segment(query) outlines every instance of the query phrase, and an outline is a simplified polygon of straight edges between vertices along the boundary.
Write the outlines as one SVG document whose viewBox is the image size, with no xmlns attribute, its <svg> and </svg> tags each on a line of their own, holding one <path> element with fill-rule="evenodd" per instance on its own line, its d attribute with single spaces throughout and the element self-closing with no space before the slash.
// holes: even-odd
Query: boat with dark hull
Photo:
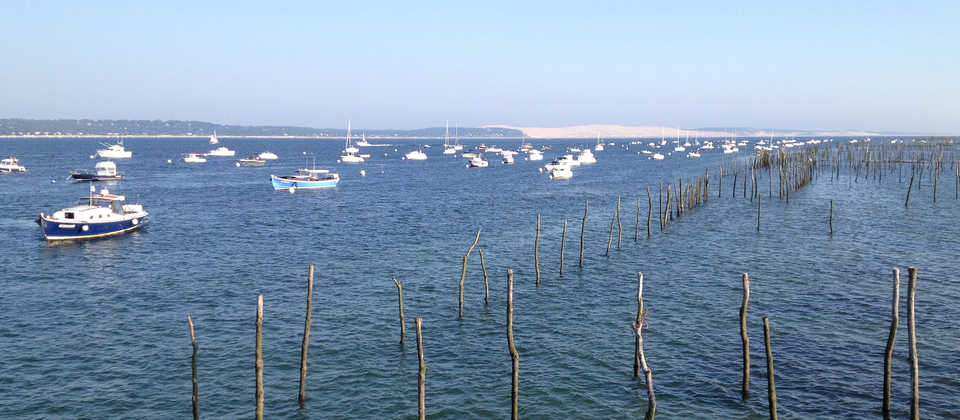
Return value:
<svg viewBox="0 0 960 420">
<path fill-rule="evenodd" d="M 71 172 L 69 178 L 79 182 L 113 181 L 118 181 L 122 179 L 123 175 L 117 171 L 117 167 L 115 163 L 111 161 L 103 161 L 96 163 L 94 172 L 78 171 Z"/>
<path fill-rule="evenodd" d="M 104 189 L 99 193 L 94 193 L 95 188 L 91 187 L 91 195 L 84 198 L 85 203 L 59 210 L 50 215 L 41 214 L 37 220 L 41 227 L 42 234 L 47 241 L 90 239 L 121 234 L 138 229 L 146 224 L 148 215 L 141 204 L 124 204 L 125 197 L 121 195 L 110 194 L 108 190 Z"/>
</svg>

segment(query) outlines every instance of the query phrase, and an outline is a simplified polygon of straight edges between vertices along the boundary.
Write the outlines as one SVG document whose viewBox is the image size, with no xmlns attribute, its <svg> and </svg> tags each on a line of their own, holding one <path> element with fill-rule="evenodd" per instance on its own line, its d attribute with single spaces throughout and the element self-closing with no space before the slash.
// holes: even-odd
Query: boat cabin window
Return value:
<svg viewBox="0 0 960 420">
<path fill-rule="evenodd" d="M 120 202 L 118 201 L 112 201 L 111 204 L 111 208 L 113 212 L 118 213 L 122 213 L 122 206 Z"/>
<path fill-rule="evenodd" d="M 74 219 L 74 213 L 72 212 L 65 212 L 64 217 L 66 219 Z"/>
</svg>

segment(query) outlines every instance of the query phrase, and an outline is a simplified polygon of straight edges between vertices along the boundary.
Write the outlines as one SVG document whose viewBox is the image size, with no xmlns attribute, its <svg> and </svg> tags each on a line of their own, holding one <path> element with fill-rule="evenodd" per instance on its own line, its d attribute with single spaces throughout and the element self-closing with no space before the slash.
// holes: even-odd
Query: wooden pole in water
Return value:
<svg viewBox="0 0 960 420">
<path fill-rule="evenodd" d="M 935 162 L 934 165 L 935 166 L 934 173 L 934 180 L 933 199 L 933 203 L 936 203 L 939 176 L 940 168 L 940 164 Z"/>
<path fill-rule="evenodd" d="M 916 288 L 918 269 L 915 267 L 908 267 L 909 278 L 907 296 L 907 305 L 909 352 L 912 392 L 910 415 L 911 420 L 919 420 L 919 383 L 918 366 L 917 343 L 915 320 L 915 304 Z"/>
<path fill-rule="evenodd" d="M 512 363 L 511 420 L 518 420 L 518 407 L 519 355 L 515 346 L 513 326 L 513 269 L 507 269 L 507 331 L 508 349 L 511 357 Z"/>
<path fill-rule="evenodd" d="M 484 302 L 485 306 L 489 304 L 489 283 L 487 273 L 485 266 L 485 260 L 483 252 L 482 247 L 478 249 L 479 254 L 481 261 L 481 266 L 483 274 L 484 282 L 484 290 L 485 292 L 484 297 Z"/>
<path fill-rule="evenodd" d="M 609 252 L 611 244 L 612 244 L 613 234 L 614 223 L 616 222 L 617 217 L 616 212 L 615 212 L 612 219 L 611 220 L 610 224 L 608 242 L 605 254 L 605 256 L 609 256 Z"/>
<path fill-rule="evenodd" d="M 959 161 L 956 165 L 955 191 L 955 200 L 960 199 L 960 163 Z"/>
<path fill-rule="evenodd" d="M 635 321 L 636 325 L 642 325 L 643 321 L 643 310 L 642 293 L 643 275 L 642 271 L 637 273 L 638 279 L 637 304 L 637 313 Z M 640 351 L 639 342 L 635 342 L 635 353 L 633 369 L 633 374 L 634 378 L 638 378 L 641 372 Z"/>
<path fill-rule="evenodd" d="M 892 357 L 899 321 L 900 279 L 900 272 L 899 268 L 893 268 L 893 292 L 890 330 L 885 350 L 884 365 L 883 393 L 882 408 L 882 414 L 885 418 L 889 416 L 891 389 L 892 365 Z"/>
<path fill-rule="evenodd" d="M 778 418 L 777 413 L 777 400 L 774 379 L 774 364 L 772 356 L 772 351 L 770 341 L 770 334 L 769 321 L 768 317 L 763 317 L 764 340 L 765 344 L 766 354 L 768 385 L 768 396 L 770 419 L 775 420 Z"/>
<path fill-rule="evenodd" d="M 400 337 L 400 343 L 401 347 L 404 346 L 405 340 L 405 317 L 404 313 L 403 304 L 402 283 L 395 278 L 392 279 L 396 286 L 398 294 L 398 312 L 400 327 L 401 336 Z"/>
<path fill-rule="evenodd" d="M 422 317 L 416 317 L 415 321 L 419 368 L 418 373 L 418 418 L 421 420 L 425 420 L 425 379 L 427 367 L 424 360 L 424 355 L 422 339 Z"/>
<path fill-rule="evenodd" d="M 192 357 L 191 361 L 192 373 L 192 411 L 194 420 L 199 419 L 198 390 L 198 351 L 199 347 L 195 338 L 194 325 L 190 315 L 187 315 L 187 319 L 192 347 Z"/>
<path fill-rule="evenodd" d="M 584 241 L 585 229 L 585 224 L 587 219 L 588 211 L 588 200 L 585 200 L 585 207 L 584 214 L 581 226 L 580 245 L 578 266 L 581 268 L 583 267 Z"/>
<path fill-rule="evenodd" d="M 649 187 L 647 188 L 648 198 L 648 206 L 647 229 L 647 235 L 648 239 L 650 238 L 651 234 L 651 227 L 652 205 L 652 198 L 651 196 Z M 960 180 L 960 177 L 958 177 L 958 180 Z"/>
<path fill-rule="evenodd" d="M 622 226 L 620 214 L 621 201 L 621 197 L 619 195 L 618 197 L 616 215 L 617 224 L 618 228 L 617 230 L 618 234 L 617 249 L 621 249 L 622 239 Z"/>
<path fill-rule="evenodd" d="M 539 263 L 539 254 L 538 254 L 540 234 L 541 215 L 539 212 L 537 215 L 536 232 L 535 245 L 534 249 L 535 265 L 536 281 L 536 285 L 540 284 L 541 279 Z"/>
<path fill-rule="evenodd" d="M 257 296 L 256 324 L 255 347 L 255 369 L 256 381 L 255 402 L 256 406 L 255 413 L 256 420 L 263 420 L 264 393 L 263 384 L 263 369 L 262 346 L 263 307 L 263 299 L 262 294 Z"/>
<path fill-rule="evenodd" d="M 833 206 L 833 201 L 831 198 L 830 202 L 829 223 L 830 234 L 832 235 L 833 233 L 833 210 L 834 204 Z"/>
<path fill-rule="evenodd" d="M 761 200 L 759 194 L 757 197 L 757 232 L 760 232 L 760 225 L 761 205 Z"/>
<path fill-rule="evenodd" d="M 562 231 L 561 241 L 560 254 L 560 267 L 559 274 L 561 277 L 563 273 L 564 263 L 564 258 L 565 238 L 565 234 L 567 226 L 567 219 L 564 219 Z"/>
<path fill-rule="evenodd" d="M 644 373 L 648 394 L 648 407 L 645 416 L 645 420 L 654 420 L 656 411 L 656 401 L 652 379 L 652 371 L 646 361 L 643 346 L 643 337 L 644 319 L 647 316 L 641 315 L 641 322 L 636 322 L 632 323 L 636 338 L 635 346 L 639 355 L 639 361 L 641 368 Z M 645 312 L 642 307 L 642 274 L 638 272 L 638 304 L 641 314 Z"/>
<path fill-rule="evenodd" d="M 746 401 L 749 397 L 750 375 L 750 344 L 747 330 L 746 313 L 749 305 L 750 291 L 749 273 L 743 273 L 742 277 L 743 291 L 743 296 L 739 314 L 740 314 L 740 332 L 742 344 L 743 371 L 742 384 L 742 399 Z"/>
<path fill-rule="evenodd" d="M 640 216 L 641 208 L 641 202 L 639 198 L 638 197 L 637 204 L 636 224 L 635 229 L 635 243 L 638 243 L 639 231 Z"/>
<path fill-rule="evenodd" d="M 304 330 L 301 348 L 300 373 L 299 391 L 298 396 L 298 401 L 301 405 L 305 402 L 306 396 L 306 381 L 309 339 L 311 324 L 312 302 L 314 279 L 314 265 L 310 263 L 308 271 L 308 278 L 307 301 Z M 400 310 L 401 318 L 401 332 L 402 330 L 402 294 L 401 296 Z M 403 337 L 401 335 L 401 345 L 403 341 Z M 397 284 L 399 292 L 399 282 Z"/>
<path fill-rule="evenodd" d="M 661 181 L 659 190 L 658 207 L 658 220 L 660 227 L 661 234 L 664 229 L 663 206 L 663 187 Z"/>
<path fill-rule="evenodd" d="M 909 202 L 910 196 L 912 189 L 914 177 L 914 175 L 911 175 L 910 184 L 907 194 L 905 203 L 905 207 L 909 209 Z"/>
<path fill-rule="evenodd" d="M 464 291 L 464 284 L 467 266 L 468 258 L 470 254 L 474 248 L 477 244 L 481 232 L 481 228 L 478 228 L 475 240 L 472 244 L 463 258 L 461 277 L 459 283 L 459 312 L 458 319 L 462 320 L 463 313 Z"/>
</svg>

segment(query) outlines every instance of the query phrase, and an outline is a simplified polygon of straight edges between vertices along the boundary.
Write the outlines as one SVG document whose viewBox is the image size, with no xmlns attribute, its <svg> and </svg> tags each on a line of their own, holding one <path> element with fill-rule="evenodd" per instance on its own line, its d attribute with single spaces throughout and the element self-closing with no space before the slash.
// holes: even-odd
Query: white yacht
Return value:
<svg viewBox="0 0 960 420">
<path fill-rule="evenodd" d="M 503 154 L 502 163 L 505 164 L 513 164 L 515 161 L 513 155 L 514 154 Z"/>
<path fill-rule="evenodd" d="M 690 152 L 685 155 L 689 158 L 697 158 L 701 157 L 700 153 L 695 151 L 694 152 Z"/>
<path fill-rule="evenodd" d="M 478 155 L 469 160 L 467 166 L 471 168 L 484 168 L 488 166 L 488 162 L 481 157 L 483 156 Z"/>
<path fill-rule="evenodd" d="M 602 151 L 604 150 L 604 146 L 602 142 L 601 141 L 599 133 L 598 132 L 597 143 L 594 148 L 595 151 Z"/>
<path fill-rule="evenodd" d="M 351 136 L 350 121 L 348 121 L 348 126 L 346 136 L 345 148 L 339 160 L 344 163 L 359 163 L 364 162 L 364 158 L 359 155 L 359 150 L 357 147 L 351 146 Z"/>
<path fill-rule="evenodd" d="M 236 152 L 224 146 L 220 146 L 212 150 L 207 153 L 208 156 L 229 157 L 235 156 Z"/>
<path fill-rule="evenodd" d="M 422 150 L 418 149 L 407 153 L 404 155 L 405 159 L 410 160 L 426 160 L 427 156 Z"/>
<path fill-rule="evenodd" d="M 257 155 L 258 159 L 265 160 L 274 160 L 278 159 L 278 157 L 275 153 L 269 152 L 262 152 Z"/>
<path fill-rule="evenodd" d="M 109 144 L 103 143 L 101 144 L 107 148 L 98 150 L 97 153 L 100 157 L 109 159 L 130 158 L 132 157 L 132 152 L 125 150 L 122 141 L 118 141 L 118 143 L 114 144 Z"/>
<path fill-rule="evenodd" d="M 210 136 L 209 140 L 209 144 L 213 145 L 217 145 L 219 142 L 218 138 L 216 134 L 216 131 L 214 131 L 214 133 Z"/>
<path fill-rule="evenodd" d="M 589 164 L 596 163 L 597 161 L 590 149 L 585 149 L 578 155 L 577 161 L 581 164 Z"/>
<path fill-rule="evenodd" d="M 25 172 L 26 170 L 25 166 L 20 165 L 18 159 L 15 157 L 3 158 L 5 159 L 0 160 L 0 173 Z"/>
<path fill-rule="evenodd" d="M 663 154 L 658 153 L 654 153 L 651 157 L 651 159 L 656 160 L 662 160 L 665 158 Z"/>
<path fill-rule="evenodd" d="M 549 176 L 551 180 L 562 180 L 571 179 L 573 176 L 573 171 L 567 166 L 559 166 L 549 171 Z"/>
<path fill-rule="evenodd" d="M 541 151 L 534 149 L 530 149 L 528 153 L 528 159 L 531 161 L 542 161 L 543 159 L 543 154 Z"/>
<path fill-rule="evenodd" d="M 184 163 L 204 163 L 207 161 L 203 154 L 197 153 L 187 153 L 183 158 Z"/>
</svg>

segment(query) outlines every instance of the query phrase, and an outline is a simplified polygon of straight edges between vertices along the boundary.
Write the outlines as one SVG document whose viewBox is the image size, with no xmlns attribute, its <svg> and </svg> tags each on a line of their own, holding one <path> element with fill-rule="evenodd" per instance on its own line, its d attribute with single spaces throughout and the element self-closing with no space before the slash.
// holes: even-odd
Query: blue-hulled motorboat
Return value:
<svg viewBox="0 0 960 420">
<path fill-rule="evenodd" d="M 108 190 L 104 189 L 99 193 L 94 193 L 95 188 L 91 187 L 91 194 L 83 199 L 85 203 L 59 210 L 50 215 L 41 214 L 37 220 L 47 241 L 52 241 L 95 238 L 121 234 L 138 229 L 146 223 L 148 214 L 140 204 L 124 204 L 125 197 L 121 195 L 110 194 Z"/>
<path fill-rule="evenodd" d="M 272 186 L 275 190 L 331 188 L 336 186 L 339 181 L 339 175 L 336 173 L 322 173 L 321 170 L 312 170 L 308 171 L 302 170 L 293 175 L 281 176 L 271 175 Z"/>
</svg>

